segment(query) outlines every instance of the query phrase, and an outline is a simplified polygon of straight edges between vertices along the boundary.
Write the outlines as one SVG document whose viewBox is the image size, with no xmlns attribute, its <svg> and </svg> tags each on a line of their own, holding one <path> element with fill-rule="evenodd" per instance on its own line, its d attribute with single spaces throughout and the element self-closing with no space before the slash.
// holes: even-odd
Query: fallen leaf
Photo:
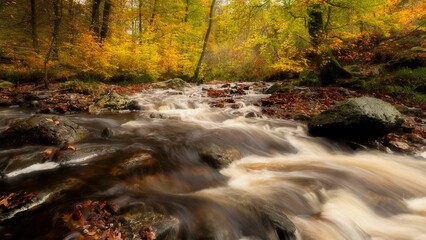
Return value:
<svg viewBox="0 0 426 240">
<path fill-rule="evenodd" d="M 3 196 L 0 200 L 0 206 L 8 207 L 9 205 L 8 199 L 12 196 L 13 192 L 12 194 L 10 194 L 7 196 Z"/>
<path fill-rule="evenodd" d="M 46 118 L 46 120 L 50 122 L 54 122 L 55 121 L 51 118 Z"/>
<path fill-rule="evenodd" d="M 49 148 L 47 149 L 42 153 L 46 156 L 44 157 L 51 157 L 56 151 L 56 149 L 50 148 Z"/>
<path fill-rule="evenodd" d="M 77 147 L 75 145 L 71 144 L 66 144 L 60 148 L 62 149 L 60 150 L 71 150 L 76 151 L 77 149 Z"/>
<path fill-rule="evenodd" d="M 151 226 L 147 226 L 149 227 L 143 227 L 139 232 L 139 236 L 140 236 L 142 240 L 154 240 L 156 239 L 156 235 L 155 232 Z"/>
<path fill-rule="evenodd" d="M 29 202 L 35 197 L 38 195 L 35 193 L 29 193 L 21 191 L 22 192 L 16 192 L 8 194 L 9 195 L 0 196 L 0 213 L 7 212 L 19 207 L 26 205 Z"/>
</svg>

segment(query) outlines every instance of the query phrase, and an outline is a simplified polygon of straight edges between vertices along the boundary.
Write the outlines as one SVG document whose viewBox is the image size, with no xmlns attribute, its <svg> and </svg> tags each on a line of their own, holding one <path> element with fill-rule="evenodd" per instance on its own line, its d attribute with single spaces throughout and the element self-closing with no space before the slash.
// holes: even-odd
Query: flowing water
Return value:
<svg viewBox="0 0 426 240">
<path fill-rule="evenodd" d="M 127 217 L 137 219 L 135 213 L 148 209 L 171 216 L 176 220 L 175 232 L 165 239 L 417 239 L 426 239 L 426 156 L 405 156 L 371 150 L 353 150 L 345 144 L 308 136 L 304 125 L 293 121 L 272 119 L 262 115 L 255 101 L 266 96 L 250 89 L 247 95 L 234 96 L 235 103 L 219 108 L 210 107 L 213 99 L 207 97 L 204 88 L 220 86 L 200 86 L 186 89 L 182 92 L 169 90 L 151 90 L 132 96 L 144 108 L 139 112 L 93 115 L 80 114 L 69 116 L 72 120 L 88 128 L 92 134 L 86 141 L 76 145 L 77 151 L 68 151 L 57 161 L 41 161 L 46 146 L 27 146 L 14 149 L 0 150 L 0 195 L 21 191 L 39 193 L 34 204 L 5 215 L 0 215 L 0 239 L 72 239 L 76 235 L 58 236 L 54 231 L 61 223 L 61 216 L 71 210 L 73 205 L 86 200 L 108 200 L 115 203 Z M 242 158 L 218 171 L 201 161 L 200 149 L 211 144 L 238 151 Z M 20 109 L 1 109 L 0 131 L 13 119 L 28 117 L 33 113 Z M 100 133 L 106 128 L 110 128 L 110 138 L 103 138 Z M 247 118 L 248 113 L 257 117 Z"/>
</svg>

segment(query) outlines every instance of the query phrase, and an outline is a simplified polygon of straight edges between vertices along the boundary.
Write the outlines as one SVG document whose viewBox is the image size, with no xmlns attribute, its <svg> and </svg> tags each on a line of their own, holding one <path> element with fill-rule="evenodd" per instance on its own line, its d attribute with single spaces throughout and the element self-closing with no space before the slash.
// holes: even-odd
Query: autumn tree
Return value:
<svg viewBox="0 0 426 240">
<path fill-rule="evenodd" d="M 207 46 L 211 31 L 213 22 L 214 9 L 216 1 L 214 0 L 212 0 L 210 6 L 209 14 L 208 23 L 207 29 L 204 37 L 202 51 L 201 49 L 200 57 L 197 63 L 193 77 L 194 81 L 199 82 L 199 74 L 201 66 L 201 64 L 203 60 Z"/>
<path fill-rule="evenodd" d="M 37 10 L 36 4 L 36 0 L 30 0 L 31 10 L 31 27 L 32 37 L 33 47 L 37 53 L 38 51 L 39 53 L 39 40 L 37 26 L 37 13 L 36 8 Z"/>
<path fill-rule="evenodd" d="M 78 77 L 102 80 L 111 79 L 164 79 L 176 77 L 212 80 L 217 79 L 250 81 L 267 79 L 281 73 L 292 74 L 313 67 L 319 71 L 324 85 L 333 84 L 342 70 L 334 59 L 344 49 L 351 49 L 344 44 L 358 37 L 380 36 L 375 39 L 384 39 L 397 36 L 401 38 L 412 32 L 425 30 L 426 20 L 426 3 L 421 0 L 234 0 L 225 1 L 207 0 L 91 0 L 84 1 L 70 0 L 0 0 L 0 53 L 11 65 L 1 67 L 14 68 L 20 71 L 39 72 L 45 65 L 50 68 L 66 69 L 67 74 Z M 348 50 L 347 55 L 356 55 Z"/>
<path fill-rule="evenodd" d="M 100 15 L 100 9 L 102 0 L 93 0 L 92 6 L 91 17 L 90 28 L 95 34 L 99 34 L 99 29 L 100 19 L 99 21 Z"/>
<path fill-rule="evenodd" d="M 321 85 L 324 86 L 335 84 L 338 76 L 345 77 L 351 77 L 351 74 L 340 66 L 330 49 L 321 50 L 321 44 L 325 39 L 327 28 L 328 23 L 331 12 L 331 7 L 328 8 L 328 16 L 326 24 L 324 24 L 323 15 L 323 11 L 320 4 L 315 3 L 308 6 L 308 30 L 312 46 L 313 46 L 313 60 L 320 72 L 320 77 Z"/>
</svg>

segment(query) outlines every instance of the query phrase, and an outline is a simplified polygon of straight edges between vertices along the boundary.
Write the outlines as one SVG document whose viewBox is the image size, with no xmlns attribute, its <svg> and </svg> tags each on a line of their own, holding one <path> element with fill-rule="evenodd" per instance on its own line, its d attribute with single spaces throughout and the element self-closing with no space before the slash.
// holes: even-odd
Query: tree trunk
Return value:
<svg viewBox="0 0 426 240">
<path fill-rule="evenodd" d="M 199 78 L 199 74 L 201 66 L 205 53 L 208 41 L 211 31 L 213 21 L 214 9 L 216 0 L 212 0 L 211 2 L 209 15 L 208 26 L 208 27 L 205 34 L 202 51 L 199 59 L 194 73 L 193 80 L 198 83 L 200 82 Z"/>
<path fill-rule="evenodd" d="M 308 24 L 308 30 L 312 44 L 314 48 L 318 48 L 321 42 L 323 34 L 324 29 L 323 28 L 324 26 L 322 13 L 320 4 L 311 4 L 308 8 L 308 13 L 309 17 Z"/>
<path fill-rule="evenodd" d="M 101 32 L 100 33 L 101 41 L 106 38 L 108 33 L 109 27 L 109 19 L 111 8 L 111 0 L 105 0 L 104 7 L 102 22 Z"/>
<path fill-rule="evenodd" d="M 101 0 L 93 0 L 92 11 L 91 22 L 90 26 L 90 30 L 92 30 L 97 36 L 99 33 L 99 22 L 100 8 Z"/>
<path fill-rule="evenodd" d="M 74 0 L 69 0 L 68 3 L 68 20 L 67 18 L 68 26 L 67 31 L 70 37 L 69 38 L 70 43 L 73 44 L 74 44 L 76 38 L 78 33 L 78 31 L 75 24 L 75 4 Z"/>
<path fill-rule="evenodd" d="M 53 4 L 54 12 L 54 23 L 52 35 L 52 56 L 50 56 L 54 59 L 58 59 L 59 55 L 58 40 L 59 33 L 60 31 L 60 27 L 62 16 L 62 0 L 54 0 Z"/>
<path fill-rule="evenodd" d="M 50 45 L 48 51 L 45 56 L 44 63 L 44 88 L 49 89 L 48 68 L 48 64 L 51 58 L 57 57 L 58 51 L 58 43 L 57 45 L 61 20 L 62 18 L 62 0 L 54 0 L 53 3 L 54 12 L 55 16 L 54 23 Z M 52 54 L 56 54 L 56 56 L 52 56 Z"/>
<path fill-rule="evenodd" d="M 141 38 L 143 29 L 142 28 L 142 0 L 139 0 L 138 12 L 139 28 L 139 38 Z"/>
<path fill-rule="evenodd" d="M 318 53 L 315 60 L 320 73 L 320 76 L 321 86 L 327 86 L 336 84 L 338 78 L 351 78 L 352 74 L 342 67 L 334 56 L 330 49 L 325 53 Z"/>
<path fill-rule="evenodd" d="M 156 14 L 157 14 L 157 8 L 158 0 L 154 0 L 152 11 L 151 16 L 150 22 L 150 26 L 153 26 Z"/>
<path fill-rule="evenodd" d="M 38 36 L 37 25 L 36 0 L 32 0 L 30 1 L 31 5 L 31 19 L 32 37 L 32 41 L 34 50 L 35 50 L 38 54 L 40 50 L 39 47 L 39 43 Z"/>
<path fill-rule="evenodd" d="M 188 22 L 189 10 L 189 0 L 186 0 L 185 10 L 184 23 L 187 23 Z"/>
<path fill-rule="evenodd" d="M 308 29 L 311 41 L 314 48 L 313 56 L 313 60 L 317 67 L 320 73 L 320 80 L 322 86 L 327 86 L 331 85 L 336 84 L 338 77 L 343 77 L 347 78 L 352 76 L 350 73 L 341 67 L 339 63 L 330 50 L 323 52 L 320 48 L 321 44 L 324 39 L 324 27 L 323 16 L 320 4 L 311 4 L 308 8 L 309 19 L 308 24 Z M 330 16 L 330 8 L 328 13 Z M 327 23 L 328 26 L 328 20 Z"/>
</svg>

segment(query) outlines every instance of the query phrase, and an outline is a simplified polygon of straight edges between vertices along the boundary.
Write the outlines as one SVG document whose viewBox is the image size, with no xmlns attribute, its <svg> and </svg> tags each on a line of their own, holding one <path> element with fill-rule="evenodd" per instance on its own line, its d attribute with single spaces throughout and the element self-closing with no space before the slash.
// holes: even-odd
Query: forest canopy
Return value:
<svg viewBox="0 0 426 240">
<path fill-rule="evenodd" d="M 30 79 L 40 77 L 46 69 L 51 78 L 64 78 L 75 77 L 114 81 L 148 81 L 178 77 L 190 80 L 200 67 L 196 77 L 205 80 L 244 80 L 248 81 L 265 80 L 277 74 L 299 72 L 310 66 L 312 53 L 333 52 L 348 64 L 372 60 L 364 46 L 380 43 L 391 38 L 401 37 L 414 31 L 424 31 L 426 27 L 426 3 L 422 0 L 218 0 L 29 0 L 0 0 L 0 69 L 3 75 L 13 72 L 31 73 Z M 322 20 L 312 35 L 313 7 Z M 363 52 L 353 44 L 360 43 L 364 44 Z"/>
</svg>

